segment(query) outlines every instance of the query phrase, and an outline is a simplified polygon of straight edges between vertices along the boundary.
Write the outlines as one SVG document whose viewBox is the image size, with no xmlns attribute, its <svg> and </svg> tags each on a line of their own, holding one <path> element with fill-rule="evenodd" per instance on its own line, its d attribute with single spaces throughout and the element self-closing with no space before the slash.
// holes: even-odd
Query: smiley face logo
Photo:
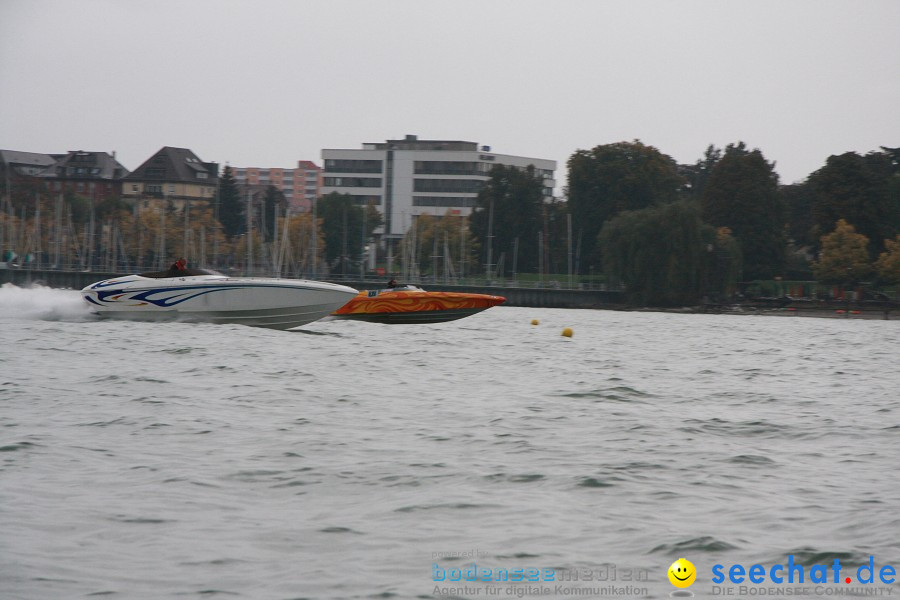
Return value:
<svg viewBox="0 0 900 600">
<path fill-rule="evenodd" d="M 669 567 L 667 574 L 670 581 L 674 586 L 681 588 L 686 588 L 692 585 L 696 578 L 697 571 L 693 564 L 684 558 L 680 558 Z"/>
</svg>

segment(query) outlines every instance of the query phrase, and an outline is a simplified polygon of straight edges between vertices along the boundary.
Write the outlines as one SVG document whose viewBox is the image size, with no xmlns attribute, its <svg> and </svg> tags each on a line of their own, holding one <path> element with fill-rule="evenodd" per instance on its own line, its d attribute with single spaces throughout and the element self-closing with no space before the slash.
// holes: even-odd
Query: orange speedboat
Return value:
<svg viewBox="0 0 900 600">
<path fill-rule="evenodd" d="M 450 321 L 466 317 L 505 302 L 507 298 L 491 295 L 440 291 L 430 292 L 411 285 L 403 285 L 379 290 L 361 291 L 357 296 L 331 315 L 335 318 L 351 319 L 390 324 L 435 323 Z"/>
</svg>

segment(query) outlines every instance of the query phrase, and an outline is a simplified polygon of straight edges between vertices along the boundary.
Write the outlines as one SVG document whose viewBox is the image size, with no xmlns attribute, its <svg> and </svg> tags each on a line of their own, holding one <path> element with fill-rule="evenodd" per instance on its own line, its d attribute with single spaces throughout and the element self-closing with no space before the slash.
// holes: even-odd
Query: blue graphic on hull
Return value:
<svg viewBox="0 0 900 600">
<path fill-rule="evenodd" d="M 248 288 L 252 286 L 227 286 L 203 289 L 199 289 L 195 286 L 167 288 L 157 288 L 136 293 L 122 290 L 111 290 L 97 291 L 97 301 L 87 298 L 98 305 L 109 304 L 126 301 L 134 301 L 145 302 L 163 308 L 171 307 L 206 294 L 223 291 Z M 124 294 L 128 296 L 123 298 L 111 298 L 111 297 Z M 162 294 L 169 294 L 163 297 L 157 298 L 151 297 Z"/>
</svg>

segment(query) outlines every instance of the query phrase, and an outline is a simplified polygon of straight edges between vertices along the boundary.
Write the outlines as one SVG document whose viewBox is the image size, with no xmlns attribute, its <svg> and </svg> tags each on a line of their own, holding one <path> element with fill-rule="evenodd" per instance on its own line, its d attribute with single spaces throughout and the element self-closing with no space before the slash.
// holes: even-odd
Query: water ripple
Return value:
<svg viewBox="0 0 900 600">
<path fill-rule="evenodd" d="M 895 365 L 899 322 L 796 319 L 497 307 L 456 323 L 393 328 L 346 321 L 317 322 L 303 328 L 302 335 L 233 326 L 107 322 L 15 311 L 58 296 L 5 299 L 2 288 L 0 306 L 11 306 L 0 324 L 0 504 L 1 598 L 66 598 L 96 596 L 147 598 L 193 597 L 298 598 L 433 597 L 432 554 L 471 551 L 479 564 L 500 568 L 611 564 L 651 572 L 647 597 L 665 597 L 672 589 L 662 574 L 676 557 L 693 558 L 708 582 L 710 564 L 783 564 L 792 553 L 796 562 L 858 564 L 900 564 L 898 497 L 895 481 L 900 379 Z M 560 342 L 561 327 L 574 327 L 577 336 Z"/>
</svg>

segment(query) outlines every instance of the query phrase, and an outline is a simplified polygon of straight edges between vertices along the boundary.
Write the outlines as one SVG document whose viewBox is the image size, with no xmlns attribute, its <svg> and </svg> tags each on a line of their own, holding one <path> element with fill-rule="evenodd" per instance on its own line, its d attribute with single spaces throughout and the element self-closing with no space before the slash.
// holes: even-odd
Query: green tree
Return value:
<svg viewBox="0 0 900 600">
<path fill-rule="evenodd" d="M 823 283 L 846 285 L 851 285 L 855 284 L 872 273 L 872 267 L 868 252 L 869 239 L 865 235 L 856 233 L 855 228 L 844 220 L 840 218 L 837 222 L 833 232 L 823 236 L 821 240 L 821 249 L 818 261 L 813 264 L 813 272 L 817 280 Z"/>
<path fill-rule="evenodd" d="M 858 231 L 869 238 L 871 257 L 877 256 L 884 248 L 884 239 L 891 239 L 900 232 L 900 169 L 897 158 L 898 149 L 883 148 L 881 152 L 873 152 L 864 156 L 851 152 L 829 157 L 824 167 L 811 174 L 807 181 L 813 195 L 813 230 L 816 238 L 830 230 L 833 223 L 841 218 L 853 224 Z"/>
<path fill-rule="evenodd" d="M 352 195 L 333 192 L 324 196 L 318 200 L 317 216 L 320 220 L 325 246 L 325 258 L 333 270 L 345 274 L 353 271 L 363 251 L 364 244 L 371 236 L 373 231 L 383 223 L 379 212 L 371 206 L 365 207 L 358 205 Z"/>
<path fill-rule="evenodd" d="M 715 227 L 729 227 L 740 244 L 744 267 L 744 280 L 769 279 L 781 273 L 784 267 L 786 245 L 785 234 L 786 217 L 782 198 L 778 192 L 778 177 L 774 170 L 774 164 L 767 162 L 759 150 L 748 151 L 742 143 L 727 146 L 722 158 L 712 170 L 702 196 L 703 219 Z"/>
<path fill-rule="evenodd" d="M 692 201 L 680 201 L 635 211 L 623 212 L 606 223 L 598 237 L 604 259 L 604 272 L 623 283 L 630 302 L 642 305 L 665 306 L 695 304 L 703 296 L 727 292 L 733 284 L 738 266 L 733 262 L 740 259 L 737 246 L 726 229 L 718 231 L 701 220 L 699 207 Z"/>
<path fill-rule="evenodd" d="M 727 300 L 735 294 L 742 269 L 742 257 L 739 243 L 733 236 L 731 230 L 726 227 L 720 227 L 716 229 L 716 234 L 711 251 L 711 263 L 709 267 L 709 280 L 707 288 L 710 295 L 718 299 Z M 709 245 L 706 250 L 710 251 Z"/>
<path fill-rule="evenodd" d="M 717 148 L 713 145 L 709 145 L 706 150 L 702 159 L 698 160 L 694 165 L 679 165 L 678 169 L 679 173 L 685 180 L 685 190 L 688 196 L 695 199 L 701 198 L 710 174 L 712 170 L 722 157 L 722 150 Z"/>
<path fill-rule="evenodd" d="M 286 201 L 284 194 L 273 185 L 269 185 L 266 189 L 263 202 L 263 219 L 265 239 L 266 243 L 272 243 L 279 216 L 283 214 Z"/>
<path fill-rule="evenodd" d="M 554 200 L 543 204 L 543 231 L 542 240 L 544 244 L 544 272 L 548 274 L 562 274 L 568 272 L 569 246 L 569 203 Z M 581 250 L 579 239 L 580 233 L 583 241 L 583 234 L 579 229 L 578 225 L 573 219 L 571 235 L 571 247 L 573 262 L 573 272 L 577 272 L 579 266 Z"/>
<path fill-rule="evenodd" d="M 470 217 L 470 231 L 480 243 L 482 251 L 481 260 L 483 265 L 491 264 L 492 269 L 496 268 L 501 253 L 506 253 L 505 267 L 511 269 L 513 254 L 517 255 L 517 268 L 519 272 L 536 271 L 538 260 L 538 233 L 542 229 L 543 206 L 543 181 L 537 176 L 532 165 L 523 170 L 511 166 L 497 165 L 490 171 L 490 178 L 479 193 L 476 204 Z"/>
<path fill-rule="evenodd" d="M 70 191 L 66 191 L 64 197 L 65 205 L 71 213 L 73 224 L 81 225 L 90 220 L 91 202 L 87 199 Z"/>
<path fill-rule="evenodd" d="M 241 200 L 239 191 L 231 167 L 226 165 L 222 176 L 219 181 L 218 192 L 218 220 L 222 225 L 225 233 L 229 238 L 246 232 L 246 222 L 245 207 Z"/>
<path fill-rule="evenodd" d="M 786 210 L 787 218 L 787 235 L 796 247 L 817 247 L 819 241 L 813 234 L 814 230 L 813 215 L 813 194 L 809 185 L 805 183 L 786 185 L 778 188 Z"/>
<path fill-rule="evenodd" d="M 459 277 L 461 272 L 470 273 L 474 268 L 477 272 L 477 256 L 478 244 L 473 244 L 467 241 L 465 245 L 465 255 L 461 256 L 463 249 L 463 235 L 468 232 L 468 218 L 449 214 L 449 210 L 444 216 L 421 215 L 417 217 L 414 224 L 418 229 L 415 236 L 417 247 L 413 253 L 416 257 L 420 273 L 429 273 L 439 279 L 446 273 Z M 412 239 L 411 230 L 406 236 L 407 241 Z M 460 261 L 464 263 L 460 270 Z"/>
<path fill-rule="evenodd" d="M 568 202 L 577 236 L 583 240 L 582 251 L 582 272 L 586 272 L 592 265 L 599 265 L 600 257 L 597 251 L 597 235 L 606 221 L 626 210 L 635 210 L 675 200 L 685 181 L 678 173 L 677 164 L 670 156 L 663 154 L 653 147 L 642 144 L 639 140 L 597 146 L 591 150 L 578 150 L 568 159 Z"/>
<path fill-rule="evenodd" d="M 127 204 L 120 198 L 116 196 L 108 198 L 97 204 L 95 208 L 96 218 L 102 220 L 109 218 L 117 218 L 120 213 L 126 213 L 131 210 Z"/>
<path fill-rule="evenodd" d="M 885 240 L 885 250 L 879 257 L 875 265 L 876 272 L 881 280 L 886 283 L 900 283 L 900 234 L 893 240 Z"/>
</svg>

